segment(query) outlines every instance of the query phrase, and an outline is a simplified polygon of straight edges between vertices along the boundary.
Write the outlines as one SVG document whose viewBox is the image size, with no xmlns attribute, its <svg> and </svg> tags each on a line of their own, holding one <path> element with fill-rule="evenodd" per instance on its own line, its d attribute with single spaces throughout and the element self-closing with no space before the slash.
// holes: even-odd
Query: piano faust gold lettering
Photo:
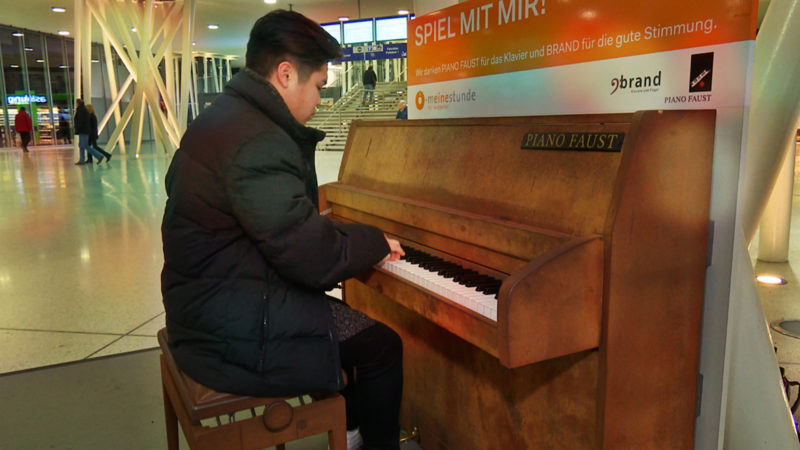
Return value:
<svg viewBox="0 0 800 450">
<path fill-rule="evenodd" d="M 419 425 L 424 449 L 643 448 L 692 449 L 706 260 L 715 112 L 711 111 L 648 111 L 629 114 L 397 121 L 358 121 L 351 128 L 338 180 L 321 188 L 321 208 L 338 220 L 373 224 L 402 241 L 411 257 L 396 264 L 387 264 L 344 284 L 343 296 L 348 303 L 391 325 L 404 341 L 404 395 L 401 417 L 403 426 Z M 562 134 L 566 136 L 605 136 L 604 145 L 618 139 L 620 151 L 524 150 L 519 143 Z"/>
</svg>

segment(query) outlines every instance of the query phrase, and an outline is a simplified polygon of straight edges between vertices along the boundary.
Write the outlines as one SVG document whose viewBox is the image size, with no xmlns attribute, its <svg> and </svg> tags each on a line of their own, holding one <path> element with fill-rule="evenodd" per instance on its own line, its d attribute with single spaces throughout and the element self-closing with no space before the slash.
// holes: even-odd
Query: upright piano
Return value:
<svg viewBox="0 0 800 450">
<path fill-rule="evenodd" d="M 321 186 L 320 208 L 336 220 L 372 224 L 401 241 L 409 254 L 408 259 L 382 265 L 343 285 L 344 301 L 391 326 L 404 342 L 404 392 L 400 425 L 419 428 L 424 449 L 691 449 L 693 445 L 705 273 L 708 262 L 709 214 L 715 111 L 674 111 L 623 114 L 391 121 L 356 121 L 351 127 L 337 182 Z"/>
</svg>

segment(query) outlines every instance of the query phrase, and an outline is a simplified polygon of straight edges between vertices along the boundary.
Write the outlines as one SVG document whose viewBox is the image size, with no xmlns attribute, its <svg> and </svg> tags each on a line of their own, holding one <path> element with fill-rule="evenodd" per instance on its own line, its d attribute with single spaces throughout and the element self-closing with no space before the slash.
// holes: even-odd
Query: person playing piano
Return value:
<svg viewBox="0 0 800 450">
<path fill-rule="evenodd" d="M 277 396 L 341 390 L 346 399 L 348 431 L 360 427 L 360 434 L 348 432 L 349 444 L 362 437 L 364 449 L 398 449 L 398 418 L 402 387 L 402 342 L 392 329 L 326 295 L 326 291 L 384 259 L 395 260 L 405 254 L 400 244 L 369 225 L 337 223 L 318 213 L 318 195 L 314 151 L 324 132 L 303 125 L 312 117 L 327 79 L 327 62 L 341 56 L 339 45 L 316 23 L 296 12 L 276 10 L 260 18 L 252 28 L 246 52 L 246 66 L 229 81 L 222 95 L 190 124 L 172 160 L 165 181 L 168 196 L 162 224 L 164 259 L 161 282 L 170 347 L 180 368 L 196 381 L 218 391 L 255 396 Z M 342 369 L 349 374 L 346 387 Z"/>
</svg>

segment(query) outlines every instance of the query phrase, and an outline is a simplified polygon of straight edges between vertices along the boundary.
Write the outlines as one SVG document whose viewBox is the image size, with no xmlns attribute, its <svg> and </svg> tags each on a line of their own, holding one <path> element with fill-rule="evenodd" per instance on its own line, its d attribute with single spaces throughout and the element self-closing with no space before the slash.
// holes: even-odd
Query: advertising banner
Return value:
<svg viewBox="0 0 800 450">
<path fill-rule="evenodd" d="M 746 75 L 751 60 L 756 18 L 755 3 L 748 0 L 733 0 L 723 3 L 680 0 L 665 2 L 641 2 L 630 0 L 607 2 L 584 0 L 557 2 L 552 0 L 472 0 L 409 21 L 408 33 L 408 67 L 410 118 L 471 117 L 542 114 L 627 112 L 640 109 L 689 108 L 714 108 L 744 105 Z"/>
</svg>

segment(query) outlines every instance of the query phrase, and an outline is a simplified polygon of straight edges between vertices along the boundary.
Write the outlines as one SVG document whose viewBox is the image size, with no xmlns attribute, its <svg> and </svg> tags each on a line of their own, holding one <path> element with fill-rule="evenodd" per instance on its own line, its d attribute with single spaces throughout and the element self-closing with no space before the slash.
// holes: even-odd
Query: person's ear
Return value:
<svg viewBox="0 0 800 450">
<path fill-rule="evenodd" d="M 288 88 L 293 77 L 296 76 L 296 71 L 294 67 L 291 63 L 287 61 L 282 61 L 278 66 L 276 70 L 276 82 L 284 89 Z"/>
</svg>

